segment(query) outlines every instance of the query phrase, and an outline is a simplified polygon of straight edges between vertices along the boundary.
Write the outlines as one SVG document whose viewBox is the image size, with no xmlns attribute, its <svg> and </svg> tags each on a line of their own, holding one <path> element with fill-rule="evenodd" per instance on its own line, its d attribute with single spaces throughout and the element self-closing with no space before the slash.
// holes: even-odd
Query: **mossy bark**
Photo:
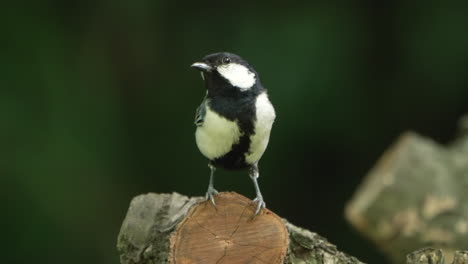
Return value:
<svg viewBox="0 0 468 264">
<path fill-rule="evenodd" d="M 445 258 L 443 253 L 441 249 L 428 248 L 424 248 L 407 255 L 406 264 L 445 264 Z M 455 252 L 452 258 L 453 259 L 452 264 L 468 264 L 468 251 L 455 251 Z"/>
</svg>

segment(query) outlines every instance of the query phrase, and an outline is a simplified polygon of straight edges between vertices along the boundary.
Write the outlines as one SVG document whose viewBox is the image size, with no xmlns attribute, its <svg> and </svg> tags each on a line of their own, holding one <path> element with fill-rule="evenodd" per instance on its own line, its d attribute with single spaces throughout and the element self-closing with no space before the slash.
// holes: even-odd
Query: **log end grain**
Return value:
<svg viewBox="0 0 468 264">
<path fill-rule="evenodd" d="M 170 240 L 171 253 L 169 259 L 169 263 L 176 264 L 203 263 L 282 263 L 287 252 L 288 246 L 288 234 L 286 226 L 280 217 L 267 209 L 262 210 L 257 216 L 253 217 L 257 205 L 249 199 L 236 193 L 226 192 L 215 196 L 216 207 L 209 201 L 205 201 L 193 206 L 183 221 L 177 227 Z"/>
</svg>

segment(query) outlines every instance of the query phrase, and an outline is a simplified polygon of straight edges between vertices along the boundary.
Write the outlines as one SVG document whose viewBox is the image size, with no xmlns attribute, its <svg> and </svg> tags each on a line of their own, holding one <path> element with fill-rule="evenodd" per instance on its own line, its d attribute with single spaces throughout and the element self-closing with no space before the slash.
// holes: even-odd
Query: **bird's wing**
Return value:
<svg viewBox="0 0 468 264">
<path fill-rule="evenodd" d="M 196 126 L 202 126 L 203 122 L 204 122 L 204 118 L 206 114 L 206 108 L 207 98 L 205 97 L 199 107 L 197 108 L 194 122 Z"/>
</svg>

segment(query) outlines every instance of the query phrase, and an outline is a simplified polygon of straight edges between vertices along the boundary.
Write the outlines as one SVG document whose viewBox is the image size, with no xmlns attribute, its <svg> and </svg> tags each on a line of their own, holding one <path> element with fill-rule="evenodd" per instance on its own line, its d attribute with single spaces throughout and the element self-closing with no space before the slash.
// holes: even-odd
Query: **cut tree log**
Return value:
<svg viewBox="0 0 468 264">
<path fill-rule="evenodd" d="M 430 246 L 442 249 L 446 255 L 451 256 L 456 249 L 468 249 L 468 115 L 460 121 L 460 137 L 446 148 L 429 139 L 410 132 L 403 134 L 399 140 L 388 150 L 384 154 L 367 176 L 346 207 L 345 213 L 348 220 L 354 227 L 377 244 L 380 249 L 395 263 L 400 263 L 404 261 L 406 252 L 413 249 Z"/>
<path fill-rule="evenodd" d="M 169 263 L 174 264 L 247 263 L 290 264 L 295 263 L 332 264 L 358 264 L 362 263 L 355 258 L 338 251 L 336 247 L 315 233 L 294 226 L 267 209 L 261 211 L 258 216 L 254 217 L 255 205 L 252 201 L 245 197 L 236 193 L 221 193 L 216 196 L 216 209 L 211 203 L 200 197 L 190 198 L 176 193 L 168 194 L 158 194 L 151 193 L 135 197 L 132 201 L 120 231 L 117 246 L 122 264 L 160 264 Z"/>
<path fill-rule="evenodd" d="M 254 206 L 247 198 L 233 193 L 225 193 L 216 197 L 216 207 L 210 202 L 204 202 L 190 210 L 178 226 L 177 230 L 171 235 L 170 243 L 171 253 L 169 258 L 171 263 L 252 263 L 280 263 L 285 257 L 288 245 L 288 233 L 281 219 L 275 214 L 268 210 L 263 210 L 261 214 L 253 218 Z"/>
</svg>

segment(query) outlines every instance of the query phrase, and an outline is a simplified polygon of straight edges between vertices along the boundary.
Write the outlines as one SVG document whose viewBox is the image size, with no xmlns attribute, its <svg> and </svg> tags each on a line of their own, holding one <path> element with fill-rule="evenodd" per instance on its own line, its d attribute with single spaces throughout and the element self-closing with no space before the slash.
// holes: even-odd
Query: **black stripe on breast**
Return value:
<svg viewBox="0 0 468 264">
<path fill-rule="evenodd" d="M 236 121 L 242 134 L 237 144 L 233 145 L 231 151 L 221 157 L 211 161 L 214 166 L 232 170 L 246 168 L 251 164 L 247 164 L 245 160 L 245 154 L 250 150 L 250 137 L 254 132 L 254 125 L 256 114 L 255 101 L 255 97 L 246 96 L 248 97 L 234 99 L 236 98 L 212 98 L 209 102 L 211 109 L 231 121 Z"/>
</svg>

